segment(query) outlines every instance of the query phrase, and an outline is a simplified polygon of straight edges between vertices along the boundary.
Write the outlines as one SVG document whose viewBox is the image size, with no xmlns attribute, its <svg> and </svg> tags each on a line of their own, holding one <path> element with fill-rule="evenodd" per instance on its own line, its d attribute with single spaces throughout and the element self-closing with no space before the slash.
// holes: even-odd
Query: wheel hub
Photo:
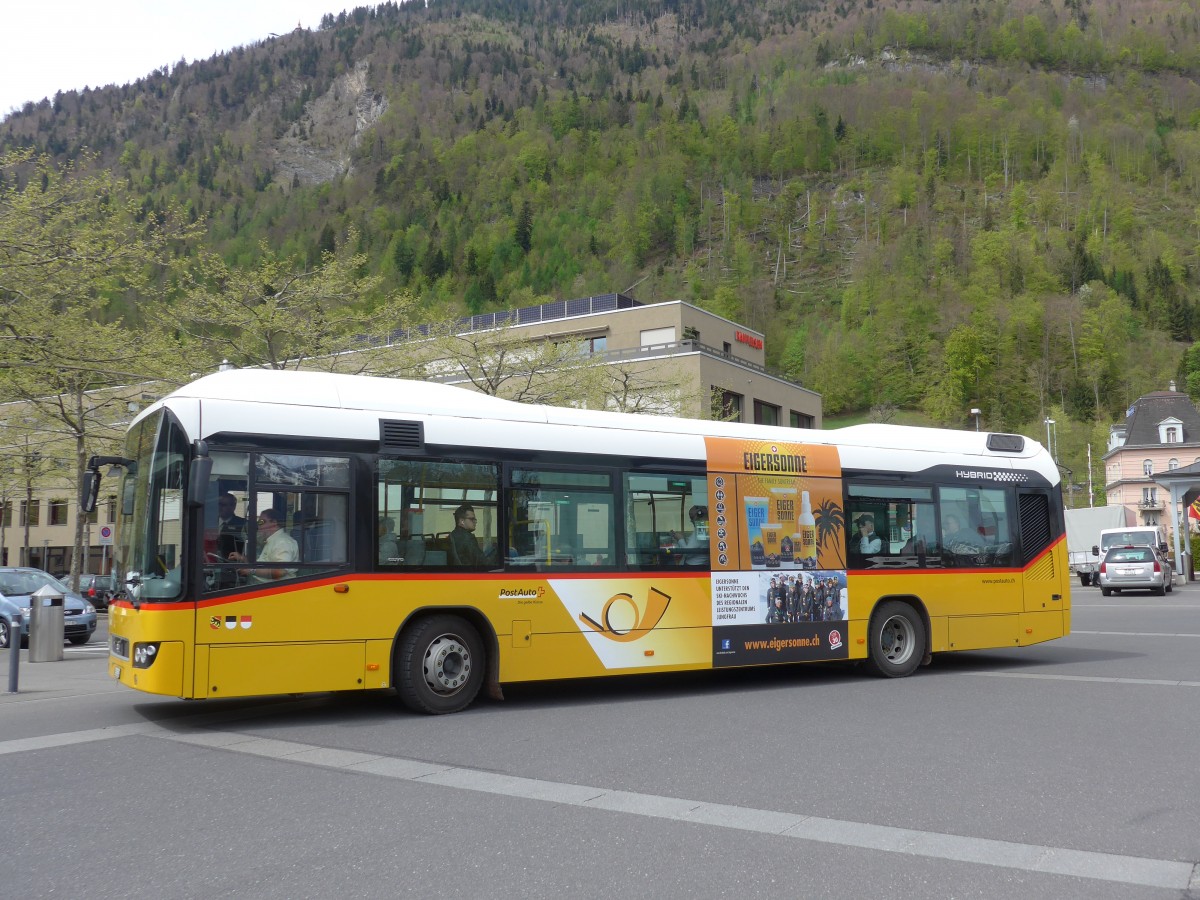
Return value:
<svg viewBox="0 0 1200 900">
<path fill-rule="evenodd" d="M 899 617 L 895 617 L 886 622 L 881 631 L 881 644 L 887 658 L 891 663 L 900 664 L 905 662 L 911 654 L 913 645 L 907 621 Z"/>
<path fill-rule="evenodd" d="M 425 681 L 431 690 L 442 695 L 451 695 L 461 689 L 469 680 L 472 664 L 470 651 L 463 641 L 454 635 L 446 634 L 438 637 L 431 642 L 424 657 L 423 671 Z"/>
</svg>

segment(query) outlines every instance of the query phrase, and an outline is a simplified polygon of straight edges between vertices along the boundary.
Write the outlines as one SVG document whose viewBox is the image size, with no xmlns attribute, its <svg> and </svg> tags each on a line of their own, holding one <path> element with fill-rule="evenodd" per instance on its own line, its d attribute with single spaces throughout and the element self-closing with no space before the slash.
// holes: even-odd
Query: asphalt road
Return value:
<svg viewBox="0 0 1200 900">
<path fill-rule="evenodd" d="M 92 646 L 67 649 L 62 662 L 21 665 L 21 692 L 0 694 L 0 896 L 11 897 L 667 897 L 827 897 L 1200 898 L 1200 584 L 1162 598 L 1144 595 L 1101 596 L 1097 588 L 1073 587 L 1074 633 L 1064 640 L 1031 648 L 943 655 L 912 678 L 887 682 L 836 665 L 507 687 L 505 702 L 483 700 L 461 715 L 428 718 L 403 712 L 387 695 L 340 695 L 190 703 L 135 694 L 105 679 L 104 622 Z M 0 689 L 7 684 L 8 651 L 0 651 Z"/>
</svg>

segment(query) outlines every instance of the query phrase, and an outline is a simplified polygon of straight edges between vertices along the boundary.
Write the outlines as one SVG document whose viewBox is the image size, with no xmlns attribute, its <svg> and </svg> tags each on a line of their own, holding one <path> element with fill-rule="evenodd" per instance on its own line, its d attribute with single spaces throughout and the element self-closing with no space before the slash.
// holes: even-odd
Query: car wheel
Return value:
<svg viewBox="0 0 1200 900">
<path fill-rule="evenodd" d="M 404 630 L 397 644 L 393 664 L 393 683 L 402 702 L 411 710 L 429 714 L 446 714 L 463 710 L 474 700 L 484 680 L 486 665 L 483 643 L 477 630 L 463 618 L 451 615 L 434 615 L 420 619 Z"/>
<path fill-rule="evenodd" d="M 1159 596 L 1163 596 L 1167 593 L 1167 589 L 1165 585 L 1161 585 L 1154 589 L 1154 593 Z"/>
<path fill-rule="evenodd" d="M 1166 592 L 1170 594 L 1173 590 L 1173 581 L 1169 580 L 1166 584 Z"/>
<path fill-rule="evenodd" d="M 866 664 L 868 671 L 883 677 L 903 677 L 912 674 L 920 664 L 926 652 L 926 634 L 921 618 L 911 606 L 898 601 L 889 601 L 880 605 L 871 618 L 868 634 L 869 649 Z"/>
<path fill-rule="evenodd" d="M 1102 595 L 1106 597 L 1111 595 L 1112 589 L 1108 587 L 1101 587 L 1101 591 Z"/>
<path fill-rule="evenodd" d="M 10 646 L 11 630 L 9 622 L 4 619 L 0 619 L 0 648 L 6 648 Z"/>
<path fill-rule="evenodd" d="M 68 637 L 69 642 L 73 645 L 82 645 L 87 644 L 91 637 L 90 633 L 81 635 L 73 635 Z"/>
</svg>

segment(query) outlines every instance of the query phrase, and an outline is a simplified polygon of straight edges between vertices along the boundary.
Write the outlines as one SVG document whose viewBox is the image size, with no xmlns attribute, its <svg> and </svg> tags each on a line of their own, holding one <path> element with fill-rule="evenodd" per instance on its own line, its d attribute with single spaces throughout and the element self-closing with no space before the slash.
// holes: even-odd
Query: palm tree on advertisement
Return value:
<svg viewBox="0 0 1200 900">
<path fill-rule="evenodd" d="M 846 565 L 842 555 L 841 535 L 844 525 L 844 515 L 840 506 L 833 500 L 827 498 L 820 503 L 815 513 L 814 517 L 817 530 L 819 550 L 822 556 L 828 543 L 836 555 L 839 569 L 845 569 Z"/>
</svg>

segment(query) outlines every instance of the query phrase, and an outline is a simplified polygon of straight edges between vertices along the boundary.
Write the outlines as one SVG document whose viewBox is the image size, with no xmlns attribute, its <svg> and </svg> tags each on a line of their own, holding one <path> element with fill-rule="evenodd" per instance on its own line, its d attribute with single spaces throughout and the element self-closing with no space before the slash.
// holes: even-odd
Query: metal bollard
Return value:
<svg viewBox="0 0 1200 900">
<path fill-rule="evenodd" d="M 18 612 L 13 617 L 10 623 L 10 635 L 9 648 L 10 652 L 9 667 L 9 693 L 18 693 L 19 663 L 21 637 L 23 626 L 23 616 Z"/>
</svg>

